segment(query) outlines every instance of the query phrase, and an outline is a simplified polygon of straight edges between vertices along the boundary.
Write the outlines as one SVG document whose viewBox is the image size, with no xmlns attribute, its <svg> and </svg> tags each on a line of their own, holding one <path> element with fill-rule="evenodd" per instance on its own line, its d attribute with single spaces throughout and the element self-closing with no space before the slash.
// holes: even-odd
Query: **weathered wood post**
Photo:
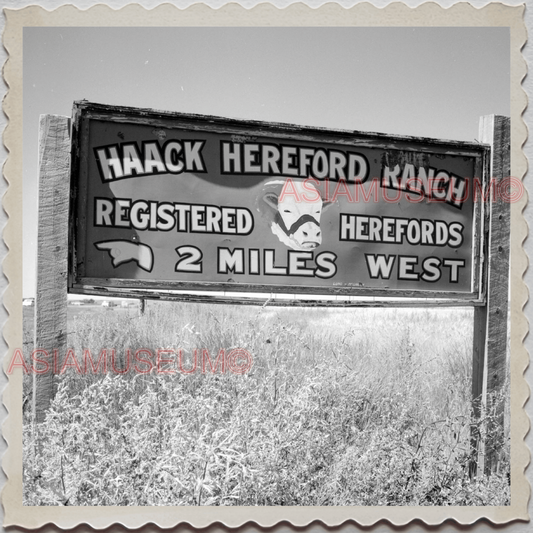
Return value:
<svg viewBox="0 0 533 533">
<path fill-rule="evenodd" d="M 479 141 L 492 145 L 489 179 L 490 194 L 485 201 L 485 208 L 489 214 L 489 226 L 485 237 L 487 241 L 486 254 L 487 273 L 486 277 L 487 297 L 486 306 L 474 308 L 474 348 L 472 389 L 475 415 L 479 417 L 489 412 L 493 415 L 487 424 L 485 434 L 477 436 L 477 447 L 478 457 L 477 472 L 490 473 L 497 466 L 497 453 L 502 442 L 504 423 L 504 410 L 502 404 L 493 405 L 494 395 L 505 385 L 507 374 L 507 359 L 510 247 L 510 207 L 509 194 L 506 188 L 512 185 L 507 180 L 510 176 L 510 118 L 502 116 L 491 115 L 481 117 L 479 128 Z"/>
<path fill-rule="evenodd" d="M 37 358 L 49 362 L 49 370 L 41 374 L 33 373 L 33 422 L 39 423 L 44 421 L 45 414 L 55 394 L 56 388 L 54 377 L 54 353 L 61 358 L 65 354 L 67 342 L 67 290 L 68 268 L 68 226 L 70 163 L 70 118 L 54 115 L 41 115 L 40 120 L 39 153 L 39 204 L 37 260 L 37 275 L 35 309 L 34 349 L 43 350 Z M 42 365 L 38 365 L 37 370 L 45 370 Z"/>
</svg>

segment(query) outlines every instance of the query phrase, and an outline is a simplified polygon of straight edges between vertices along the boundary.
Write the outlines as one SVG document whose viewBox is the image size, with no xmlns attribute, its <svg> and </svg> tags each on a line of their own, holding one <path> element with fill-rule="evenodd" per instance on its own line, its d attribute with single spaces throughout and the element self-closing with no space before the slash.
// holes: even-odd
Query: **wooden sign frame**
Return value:
<svg viewBox="0 0 533 533">
<path fill-rule="evenodd" d="M 487 221 L 485 203 L 481 197 L 485 195 L 488 185 L 489 147 L 482 144 L 349 131 L 330 130 L 282 124 L 234 120 L 213 117 L 104 105 L 81 101 L 74 104 L 72 140 L 73 144 L 69 229 L 69 270 L 68 289 L 70 293 L 107 296 L 249 304 L 263 303 L 271 294 L 291 294 L 299 296 L 279 304 L 297 306 L 340 305 L 345 306 L 372 306 L 377 304 L 401 305 L 437 305 L 478 306 L 486 303 L 485 263 L 486 253 L 485 234 Z M 431 290 L 427 288 L 412 290 L 355 286 L 338 286 L 322 287 L 281 283 L 268 284 L 235 282 L 181 281 L 91 277 L 85 274 L 85 229 L 87 225 L 87 213 L 84 207 L 87 203 L 87 171 L 89 124 L 91 120 L 143 125 L 181 130 L 220 133 L 261 138 L 269 135 L 288 140 L 344 143 L 350 146 L 381 148 L 388 150 L 410 149 L 417 153 L 443 153 L 447 155 L 475 157 L 475 178 L 481 180 L 482 194 L 474 202 L 471 258 L 471 291 Z M 262 293 L 263 297 L 225 296 L 226 291 L 237 293 Z M 209 291 L 216 295 L 193 294 Z M 306 295 L 321 295 L 310 300 Z"/>
</svg>

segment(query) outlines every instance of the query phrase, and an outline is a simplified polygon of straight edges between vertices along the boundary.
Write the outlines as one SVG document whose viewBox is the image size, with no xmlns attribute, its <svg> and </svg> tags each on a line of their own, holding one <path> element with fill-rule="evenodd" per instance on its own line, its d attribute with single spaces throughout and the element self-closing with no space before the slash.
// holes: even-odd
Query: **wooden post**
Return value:
<svg viewBox="0 0 533 533">
<path fill-rule="evenodd" d="M 41 115 L 40 120 L 39 153 L 39 195 L 37 261 L 37 277 L 35 307 L 34 348 L 46 351 L 50 357 L 44 357 L 42 352 L 38 359 L 46 359 L 50 365 L 49 371 L 43 374 L 33 374 L 33 423 L 40 423 L 44 421 L 46 411 L 55 394 L 56 388 L 54 377 L 54 352 L 61 358 L 65 355 L 67 343 L 67 294 L 68 260 L 68 220 L 70 177 L 70 118 L 53 115 Z M 37 370 L 42 370 L 43 366 L 38 366 Z"/>
<path fill-rule="evenodd" d="M 485 372 L 484 368 L 486 348 L 487 306 L 474 307 L 473 355 L 472 380 L 472 388 L 473 410 L 475 419 L 481 419 L 484 412 L 485 399 L 484 394 L 484 384 Z M 475 476 L 479 472 L 484 472 L 485 468 L 485 435 L 480 433 L 480 428 L 472 426 L 471 444 L 473 453 L 473 460 L 470 466 L 470 475 Z"/>
<path fill-rule="evenodd" d="M 489 183 L 491 194 L 485 205 L 490 214 L 486 248 L 488 256 L 486 281 L 487 285 L 487 307 L 477 307 L 474 312 L 474 342 L 472 387 L 475 415 L 480 416 L 490 415 L 483 435 L 477 435 L 478 472 L 488 474 L 496 468 L 498 459 L 498 452 L 501 448 L 505 423 L 503 402 L 494 402 L 496 393 L 501 392 L 506 383 L 507 375 L 509 282 L 510 232 L 510 203 L 506 197 L 508 184 L 505 180 L 510 176 L 510 118 L 501 116 L 490 115 L 480 118 L 479 133 L 480 141 L 492 145 L 490 168 Z"/>
</svg>

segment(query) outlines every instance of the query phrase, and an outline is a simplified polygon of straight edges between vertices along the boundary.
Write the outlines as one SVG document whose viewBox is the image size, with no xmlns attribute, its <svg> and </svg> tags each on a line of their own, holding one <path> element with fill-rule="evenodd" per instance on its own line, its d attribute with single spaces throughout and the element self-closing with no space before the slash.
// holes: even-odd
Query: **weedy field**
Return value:
<svg viewBox="0 0 533 533">
<path fill-rule="evenodd" d="M 471 429 L 483 430 L 494 415 L 486 412 L 482 421 L 472 418 L 471 407 L 472 310 L 451 308 L 417 309 L 290 309 L 149 302 L 143 317 L 137 309 L 69 308 L 69 344 L 79 361 L 87 348 L 96 361 L 102 349 L 115 350 L 117 369 L 127 369 L 127 356 L 144 347 L 142 358 L 154 364 L 158 349 L 182 350 L 183 373 L 174 361 L 161 365 L 174 374 L 142 373 L 131 367 L 124 373 L 78 373 L 71 367 L 58 377 L 59 389 L 45 423 L 31 427 L 31 376 L 24 381 L 24 503 L 30 505 L 509 505 L 509 428 L 501 434 L 498 471 L 490 476 L 469 477 Z M 221 349 L 228 353 L 237 348 L 245 349 L 254 358 L 251 369 L 243 374 L 200 367 L 202 350 L 208 350 L 213 364 Z M 26 356 L 31 352 L 31 326 L 26 324 Z M 493 403 L 508 406 L 506 388 Z M 196 370 L 192 372 L 195 349 L 199 358 Z"/>
</svg>

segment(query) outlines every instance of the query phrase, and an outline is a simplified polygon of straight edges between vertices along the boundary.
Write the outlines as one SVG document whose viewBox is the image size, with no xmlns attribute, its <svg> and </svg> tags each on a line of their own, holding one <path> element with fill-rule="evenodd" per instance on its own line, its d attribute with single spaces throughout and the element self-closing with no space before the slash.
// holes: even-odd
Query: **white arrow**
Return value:
<svg viewBox="0 0 533 533">
<path fill-rule="evenodd" d="M 100 250 L 107 250 L 112 258 L 112 263 L 115 268 L 122 264 L 130 261 L 134 261 L 143 269 L 150 273 L 153 267 L 154 259 L 152 249 L 147 245 L 139 243 L 134 243 L 124 240 L 118 240 L 116 241 L 108 241 L 95 243 L 96 248 Z"/>
</svg>

